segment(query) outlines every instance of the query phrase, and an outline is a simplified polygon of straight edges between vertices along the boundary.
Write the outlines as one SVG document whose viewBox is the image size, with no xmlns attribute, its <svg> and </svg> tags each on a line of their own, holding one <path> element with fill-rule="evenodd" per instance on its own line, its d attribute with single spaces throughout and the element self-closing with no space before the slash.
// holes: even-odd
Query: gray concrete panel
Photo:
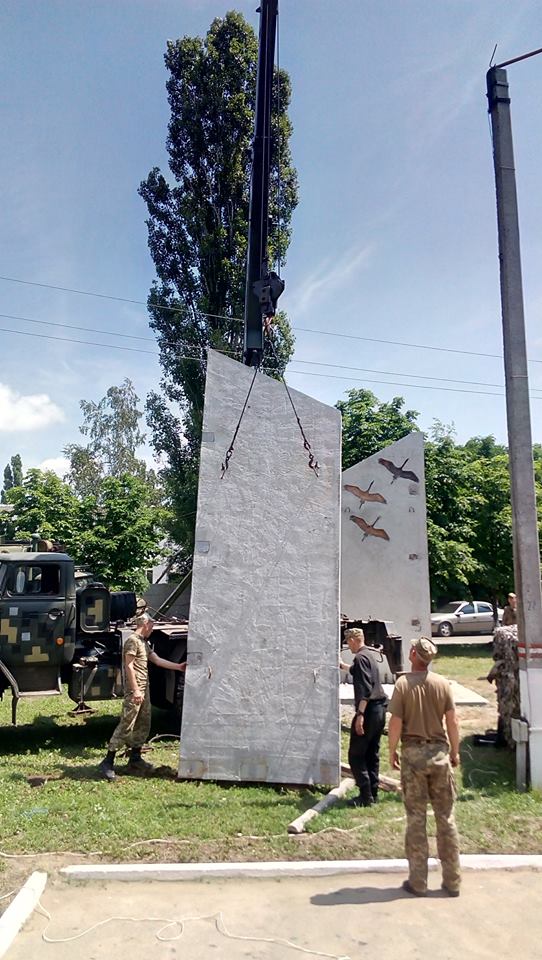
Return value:
<svg viewBox="0 0 542 960">
<path fill-rule="evenodd" d="M 293 390 L 292 395 L 303 427 L 321 468 L 318 478 L 310 468 L 297 422 L 283 384 L 258 373 L 236 441 L 228 471 L 221 480 L 221 468 L 248 393 L 253 370 L 211 350 L 208 363 L 195 550 L 181 747 L 180 776 L 184 778 L 239 780 L 285 783 L 338 783 L 340 761 L 338 663 L 340 492 L 340 412 Z"/>
<path fill-rule="evenodd" d="M 380 619 L 393 621 L 396 632 L 402 636 L 404 667 L 408 669 L 407 658 L 410 638 L 424 635 L 430 637 L 430 601 L 424 468 L 424 441 L 421 432 L 414 432 L 343 472 L 342 479 L 342 504 L 341 611 L 352 619 Z"/>
</svg>

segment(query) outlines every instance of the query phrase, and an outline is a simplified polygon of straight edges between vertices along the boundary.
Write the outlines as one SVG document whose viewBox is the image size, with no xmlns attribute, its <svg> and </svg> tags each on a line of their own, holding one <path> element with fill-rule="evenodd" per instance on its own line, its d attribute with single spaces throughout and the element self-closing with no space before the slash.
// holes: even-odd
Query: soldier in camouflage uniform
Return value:
<svg viewBox="0 0 542 960">
<path fill-rule="evenodd" d="M 497 746 L 506 744 L 512 749 L 516 748 L 511 731 L 511 719 L 521 717 L 519 678 L 519 667 L 517 643 L 517 625 L 498 627 L 494 634 L 493 658 L 495 662 L 487 678 L 491 682 L 495 681 L 496 687 L 499 720 Z"/>
<path fill-rule="evenodd" d="M 428 857 L 429 853 L 426 827 L 427 806 L 430 801 L 434 812 L 437 836 L 437 847 L 442 869 L 442 889 L 451 897 L 459 896 L 461 879 L 459 856 L 459 843 L 454 814 L 455 785 L 452 767 L 459 766 L 459 730 L 449 680 L 428 671 L 429 664 L 438 652 L 436 646 L 428 638 L 420 638 L 412 642 L 410 653 L 411 673 L 399 677 L 390 704 L 389 742 L 390 760 L 393 767 L 401 770 L 401 784 L 407 819 L 405 850 L 409 865 L 409 878 L 402 885 L 406 891 L 417 896 L 425 896 L 427 891 Z M 400 762 L 397 749 L 400 738 L 402 747 Z"/>
<path fill-rule="evenodd" d="M 153 766 L 145 761 L 141 755 L 141 748 L 148 738 L 151 722 L 151 708 L 148 678 L 148 661 L 157 666 L 183 672 L 186 668 L 186 663 L 179 664 L 161 658 L 151 649 L 147 641 L 155 624 L 146 613 L 136 617 L 136 627 L 133 634 L 125 641 L 123 648 L 126 687 L 121 717 L 108 745 L 108 753 L 98 768 L 101 775 L 111 781 L 115 779 L 114 762 L 116 751 L 124 744 L 131 748 L 128 772 L 147 774 L 153 771 Z"/>
</svg>

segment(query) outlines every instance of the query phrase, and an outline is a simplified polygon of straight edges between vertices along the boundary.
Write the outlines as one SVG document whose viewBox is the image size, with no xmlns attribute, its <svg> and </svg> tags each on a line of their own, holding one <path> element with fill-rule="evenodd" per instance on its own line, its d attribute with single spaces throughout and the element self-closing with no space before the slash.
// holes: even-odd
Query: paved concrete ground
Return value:
<svg viewBox="0 0 542 960">
<path fill-rule="evenodd" d="M 103 960 L 119 957 L 131 960 L 199 960 L 210 957 L 220 960 L 284 960 L 309 955 L 283 945 L 229 939 L 219 933 L 211 919 L 188 921 L 182 939 L 163 944 L 154 936 L 164 920 L 222 913 L 227 930 L 245 937 L 284 938 L 323 955 L 361 960 L 419 960 L 492 960 L 496 957 L 539 960 L 542 947 L 542 873 L 527 871 L 466 872 L 460 899 L 451 899 L 440 893 L 438 873 L 430 874 L 431 895 L 424 899 L 414 899 L 400 890 L 402 875 L 368 874 L 286 879 L 123 883 L 119 881 L 78 885 L 60 880 L 50 881 L 41 900 L 53 919 L 47 930 L 49 937 L 68 937 L 112 915 L 159 918 L 133 923 L 117 920 L 71 943 L 47 944 L 40 937 L 48 921 L 35 912 L 9 951 L 9 960 L 71 960 L 75 957 Z"/>
<path fill-rule="evenodd" d="M 486 647 L 493 643 L 493 635 L 482 634 L 465 636 L 457 634 L 449 638 L 443 638 L 436 636 L 431 637 L 439 648 L 443 648 L 443 652 L 447 652 L 446 648 L 457 646 L 475 646 Z"/>
</svg>

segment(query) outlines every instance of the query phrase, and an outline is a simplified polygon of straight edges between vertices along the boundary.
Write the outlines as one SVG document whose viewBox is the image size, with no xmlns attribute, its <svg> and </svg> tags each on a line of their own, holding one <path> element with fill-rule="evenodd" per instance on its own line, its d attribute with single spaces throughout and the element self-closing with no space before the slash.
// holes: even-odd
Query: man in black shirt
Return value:
<svg viewBox="0 0 542 960">
<path fill-rule="evenodd" d="M 349 763 L 359 791 L 359 795 L 346 802 L 349 806 L 368 807 L 377 801 L 379 776 L 379 755 L 380 741 L 385 725 L 387 699 L 381 683 L 376 659 L 377 651 L 370 647 L 366 647 L 363 632 L 360 628 L 345 630 L 345 638 L 354 658 L 350 671 L 353 679 L 355 712 L 351 727 L 349 751 Z"/>
</svg>

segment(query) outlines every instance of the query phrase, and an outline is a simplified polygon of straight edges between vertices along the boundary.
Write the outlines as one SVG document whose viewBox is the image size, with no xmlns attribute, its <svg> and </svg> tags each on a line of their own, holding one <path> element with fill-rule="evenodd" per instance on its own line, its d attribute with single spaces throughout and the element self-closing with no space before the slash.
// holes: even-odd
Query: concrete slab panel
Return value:
<svg viewBox="0 0 542 960">
<path fill-rule="evenodd" d="M 340 412 L 293 390 L 293 401 L 320 467 L 318 478 L 310 468 L 299 427 L 283 384 L 258 373 L 237 437 L 227 472 L 221 480 L 222 465 L 248 393 L 253 370 L 211 350 L 208 362 L 197 520 L 179 775 L 183 778 L 310 784 L 338 784 L 340 772 L 338 653 L 339 644 L 340 470 Z"/>
<path fill-rule="evenodd" d="M 489 701 L 476 692 L 460 684 L 453 680 L 449 680 L 452 689 L 452 693 L 456 706 L 477 706 L 484 707 L 489 705 Z M 353 685 L 350 683 L 340 683 L 340 702 L 342 707 L 354 706 L 354 696 Z M 384 684 L 383 686 L 387 696 L 390 700 L 393 692 L 393 685 L 389 684 Z"/>
<path fill-rule="evenodd" d="M 351 619 L 393 620 L 396 632 L 402 636 L 404 667 L 408 669 L 407 659 L 410 638 L 424 635 L 430 637 L 430 602 L 424 470 L 424 441 L 421 432 L 414 432 L 345 471 L 342 476 L 341 575 L 341 611 Z"/>
</svg>

